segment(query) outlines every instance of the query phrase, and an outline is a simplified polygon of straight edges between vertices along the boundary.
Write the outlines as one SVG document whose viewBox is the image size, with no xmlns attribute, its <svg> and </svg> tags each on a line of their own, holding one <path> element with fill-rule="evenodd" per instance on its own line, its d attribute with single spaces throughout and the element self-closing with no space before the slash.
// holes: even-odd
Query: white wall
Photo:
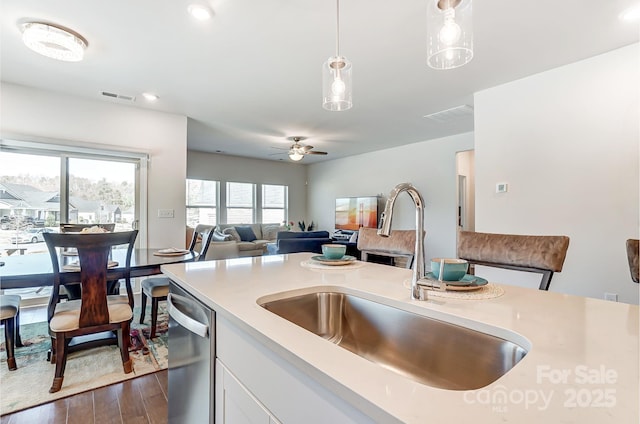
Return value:
<svg viewBox="0 0 640 424">
<path fill-rule="evenodd" d="M 404 182 L 412 182 L 420 192 L 425 202 L 425 254 L 427 259 L 438 256 L 455 257 L 456 251 L 457 208 L 456 185 L 456 152 L 473 149 L 473 132 L 459 135 L 432 140 L 351 157 L 308 165 L 309 193 L 309 216 L 319 224 L 319 229 L 333 230 L 335 223 L 334 211 L 336 197 L 345 197 L 380 195 L 386 198 L 395 185 Z M 415 210 L 412 200 L 406 193 L 401 193 L 396 203 L 392 229 L 415 229 Z"/>
<path fill-rule="evenodd" d="M 599 298 L 606 292 L 617 293 L 621 302 L 638 303 L 638 285 L 631 281 L 626 257 L 625 240 L 639 236 L 639 84 L 640 66 L 639 45 L 635 44 L 598 56 L 480 92 L 475 95 L 476 221 L 476 231 L 504 233 L 568 235 L 571 240 L 563 271 L 553 277 L 549 290 Z M 508 182 L 509 192 L 502 194 L 494 193 L 497 182 Z"/>
<path fill-rule="evenodd" d="M 1 94 L 2 118 L 0 125 L 1 135 L 19 139 L 21 135 L 28 140 L 50 139 L 84 145 L 92 145 L 119 150 L 145 152 L 150 155 L 148 182 L 148 235 L 147 246 L 152 247 L 174 246 L 183 245 L 185 234 L 185 190 L 187 117 L 120 105 L 106 101 L 92 101 L 6 83 L 1 83 Z M 175 209 L 174 219 L 157 218 L 157 209 Z"/>
<path fill-rule="evenodd" d="M 296 222 L 304 220 L 308 224 L 312 219 L 307 217 L 307 177 L 306 166 L 285 161 L 275 161 L 254 159 L 193 151 L 187 151 L 187 174 L 188 178 L 209 180 L 284 185 L 289 186 L 289 219 Z"/>
</svg>

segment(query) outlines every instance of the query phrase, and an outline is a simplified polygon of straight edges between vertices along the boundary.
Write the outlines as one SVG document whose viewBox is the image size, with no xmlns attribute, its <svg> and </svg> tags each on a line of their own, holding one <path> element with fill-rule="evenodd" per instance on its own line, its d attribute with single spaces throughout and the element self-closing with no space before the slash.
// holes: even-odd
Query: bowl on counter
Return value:
<svg viewBox="0 0 640 424">
<path fill-rule="evenodd" d="M 467 273 L 469 265 L 467 261 L 463 259 L 451 258 L 433 258 L 431 261 L 431 272 L 435 278 L 440 279 L 440 270 L 442 262 L 444 261 L 443 272 L 443 276 L 442 280 L 447 281 L 460 281 Z"/>
<path fill-rule="evenodd" d="M 322 244 L 322 250 L 323 256 L 328 259 L 339 259 L 343 258 L 346 252 L 346 245 L 340 244 Z"/>
</svg>

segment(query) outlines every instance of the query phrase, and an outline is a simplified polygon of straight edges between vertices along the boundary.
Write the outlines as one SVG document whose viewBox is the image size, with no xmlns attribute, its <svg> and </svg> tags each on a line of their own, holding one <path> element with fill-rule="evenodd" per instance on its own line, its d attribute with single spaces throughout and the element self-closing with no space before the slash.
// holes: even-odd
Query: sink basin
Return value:
<svg viewBox="0 0 640 424">
<path fill-rule="evenodd" d="M 260 303 L 263 308 L 345 349 L 408 378 L 433 387 L 455 390 L 468 390 L 481 388 L 493 382 L 510 370 L 526 355 L 527 350 L 520 345 L 496 336 L 417 314 L 350 294 L 335 292 L 316 292 Z"/>
</svg>

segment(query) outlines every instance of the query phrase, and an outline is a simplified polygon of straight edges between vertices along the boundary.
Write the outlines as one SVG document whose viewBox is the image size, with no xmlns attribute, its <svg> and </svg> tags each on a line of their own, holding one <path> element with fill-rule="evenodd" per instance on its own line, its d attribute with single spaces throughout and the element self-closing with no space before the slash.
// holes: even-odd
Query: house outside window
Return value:
<svg viewBox="0 0 640 424">
<path fill-rule="evenodd" d="M 262 223 L 280 223 L 287 220 L 287 211 L 288 187 L 283 185 L 274 185 L 262 184 Z"/>
<path fill-rule="evenodd" d="M 218 192 L 219 182 L 205 180 L 187 179 L 186 184 L 186 217 L 188 226 L 193 227 L 199 224 L 216 225 L 218 217 Z"/>
<path fill-rule="evenodd" d="M 256 199 L 255 191 L 256 185 L 251 183 L 227 182 L 226 187 L 226 222 L 231 223 L 239 223 L 250 224 L 255 222 L 255 197 Z"/>
</svg>

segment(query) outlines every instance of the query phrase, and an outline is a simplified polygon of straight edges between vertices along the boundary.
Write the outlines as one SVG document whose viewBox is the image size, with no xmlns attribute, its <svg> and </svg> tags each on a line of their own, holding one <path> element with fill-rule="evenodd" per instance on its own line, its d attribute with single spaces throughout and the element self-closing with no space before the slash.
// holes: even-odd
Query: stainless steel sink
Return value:
<svg viewBox="0 0 640 424">
<path fill-rule="evenodd" d="M 262 307 L 303 328 L 379 365 L 426 385 L 450 390 L 468 390 L 481 388 L 493 382 L 510 370 L 527 354 L 526 349 L 515 343 L 496 336 L 420 315 L 353 295 L 336 292 L 317 292 L 260 303 Z"/>
</svg>

